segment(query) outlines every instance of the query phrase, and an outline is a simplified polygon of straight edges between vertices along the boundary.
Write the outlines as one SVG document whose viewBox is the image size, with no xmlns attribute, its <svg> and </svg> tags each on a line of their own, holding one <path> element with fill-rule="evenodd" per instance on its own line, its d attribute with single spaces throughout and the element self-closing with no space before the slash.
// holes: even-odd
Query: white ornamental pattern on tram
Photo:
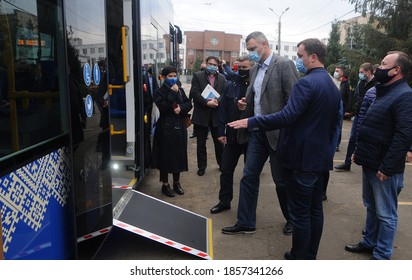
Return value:
<svg viewBox="0 0 412 280">
<path fill-rule="evenodd" d="M 51 198 L 55 199 L 63 208 L 66 204 L 67 198 L 69 191 L 68 189 L 70 177 L 66 175 L 71 173 L 67 170 L 70 166 L 69 162 L 69 150 L 65 148 L 51 153 L 5 176 L 0 178 L 0 201 L 2 217 L 3 237 L 3 246 L 6 253 L 11 242 L 18 223 L 23 222 L 36 232 L 42 228 L 45 215 L 48 209 L 48 205 Z"/>
</svg>

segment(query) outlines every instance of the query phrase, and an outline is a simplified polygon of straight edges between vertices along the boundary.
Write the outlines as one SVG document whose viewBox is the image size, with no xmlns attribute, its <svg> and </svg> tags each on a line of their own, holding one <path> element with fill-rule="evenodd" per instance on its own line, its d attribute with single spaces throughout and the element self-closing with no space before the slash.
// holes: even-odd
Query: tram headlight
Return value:
<svg viewBox="0 0 412 280">
<path fill-rule="evenodd" d="M 118 170 L 120 167 L 118 163 L 113 163 L 112 166 L 113 171 L 114 170 Z"/>
</svg>

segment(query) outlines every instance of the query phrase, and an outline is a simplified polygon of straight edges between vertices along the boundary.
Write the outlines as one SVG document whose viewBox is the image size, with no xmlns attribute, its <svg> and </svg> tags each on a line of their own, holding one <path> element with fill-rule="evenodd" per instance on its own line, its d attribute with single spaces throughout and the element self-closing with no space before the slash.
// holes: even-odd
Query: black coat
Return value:
<svg viewBox="0 0 412 280">
<path fill-rule="evenodd" d="M 377 92 L 375 102 L 370 106 L 360 127 L 359 131 L 358 140 L 355 152 L 355 163 L 373 170 L 380 171 L 387 176 L 390 176 L 404 172 L 406 154 L 410 148 L 412 141 L 412 90 L 408 85 L 405 80 L 401 80 L 391 85 L 387 86 L 376 85 Z"/>
<path fill-rule="evenodd" d="M 153 96 L 154 101 L 160 111 L 160 115 L 155 128 L 153 143 L 153 150 L 151 167 L 167 173 L 175 173 L 188 170 L 187 135 L 187 129 L 185 125 L 185 118 L 187 114 L 192 108 L 191 102 L 186 95 L 183 89 L 179 87 L 179 92 L 175 92 L 172 90 L 164 83 L 160 88 L 156 90 Z M 178 104 L 181 108 L 180 114 L 175 114 L 173 108 L 174 104 Z"/>
<path fill-rule="evenodd" d="M 209 83 L 207 71 L 198 71 L 193 75 L 191 87 L 190 92 L 190 97 L 193 101 L 194 107 L 192 119 L 192 123 L 201 126 L 208 127 L 210 122 L 211 120 L 214 128 L 218 126 L 218 107 L 213 109 L 207 106 L 207 101 L 201 94 L 205 88 Z M 214 83 L 213 88 L 221 95 L 223 91 L 226 84 L 226 77 L 222 74 L 216 74 L 215 82 Z M 220 103 L 220 98 L 218 100 Z"/>
</svg>

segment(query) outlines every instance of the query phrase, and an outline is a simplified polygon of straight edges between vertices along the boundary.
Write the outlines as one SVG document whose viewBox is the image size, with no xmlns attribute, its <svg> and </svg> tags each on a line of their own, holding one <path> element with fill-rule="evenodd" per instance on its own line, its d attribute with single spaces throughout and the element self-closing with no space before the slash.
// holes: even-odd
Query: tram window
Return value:
<svg viewBox="0 0 412 280">
<path fill-rule="evenodd" d="M 50 150 L 50 143 L 60 136 L 68 135 L 68 129 L 66 85 L 64 42 L 62 6 L 62 0 L 26 0 L 24 1 L 2 1 L 0 7 L 0 150 L 0 163 L 17 155 L 24 160 L 24 154 L 31 149 L 35 148 L 38 152 Z"/>
</svg>

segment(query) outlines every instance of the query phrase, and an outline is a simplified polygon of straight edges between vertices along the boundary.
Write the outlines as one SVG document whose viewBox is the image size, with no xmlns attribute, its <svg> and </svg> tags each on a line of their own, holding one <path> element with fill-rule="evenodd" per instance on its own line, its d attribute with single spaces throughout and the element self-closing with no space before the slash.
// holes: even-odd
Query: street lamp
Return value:
<svg viewBox="0 0 412 280">
<path fill-rule="evenodd" d="M 278 16 L 272 8 L 268 7 L 270 11 L 272 11 L 278 18 L 279 19 L 278 24 L 278 55 L 280 55 L 281 43 L 281 18 L 285 12 L 289 10 L 289 7 L 288 7 L 282 12 L 280 16 Z"/>
</svg>

